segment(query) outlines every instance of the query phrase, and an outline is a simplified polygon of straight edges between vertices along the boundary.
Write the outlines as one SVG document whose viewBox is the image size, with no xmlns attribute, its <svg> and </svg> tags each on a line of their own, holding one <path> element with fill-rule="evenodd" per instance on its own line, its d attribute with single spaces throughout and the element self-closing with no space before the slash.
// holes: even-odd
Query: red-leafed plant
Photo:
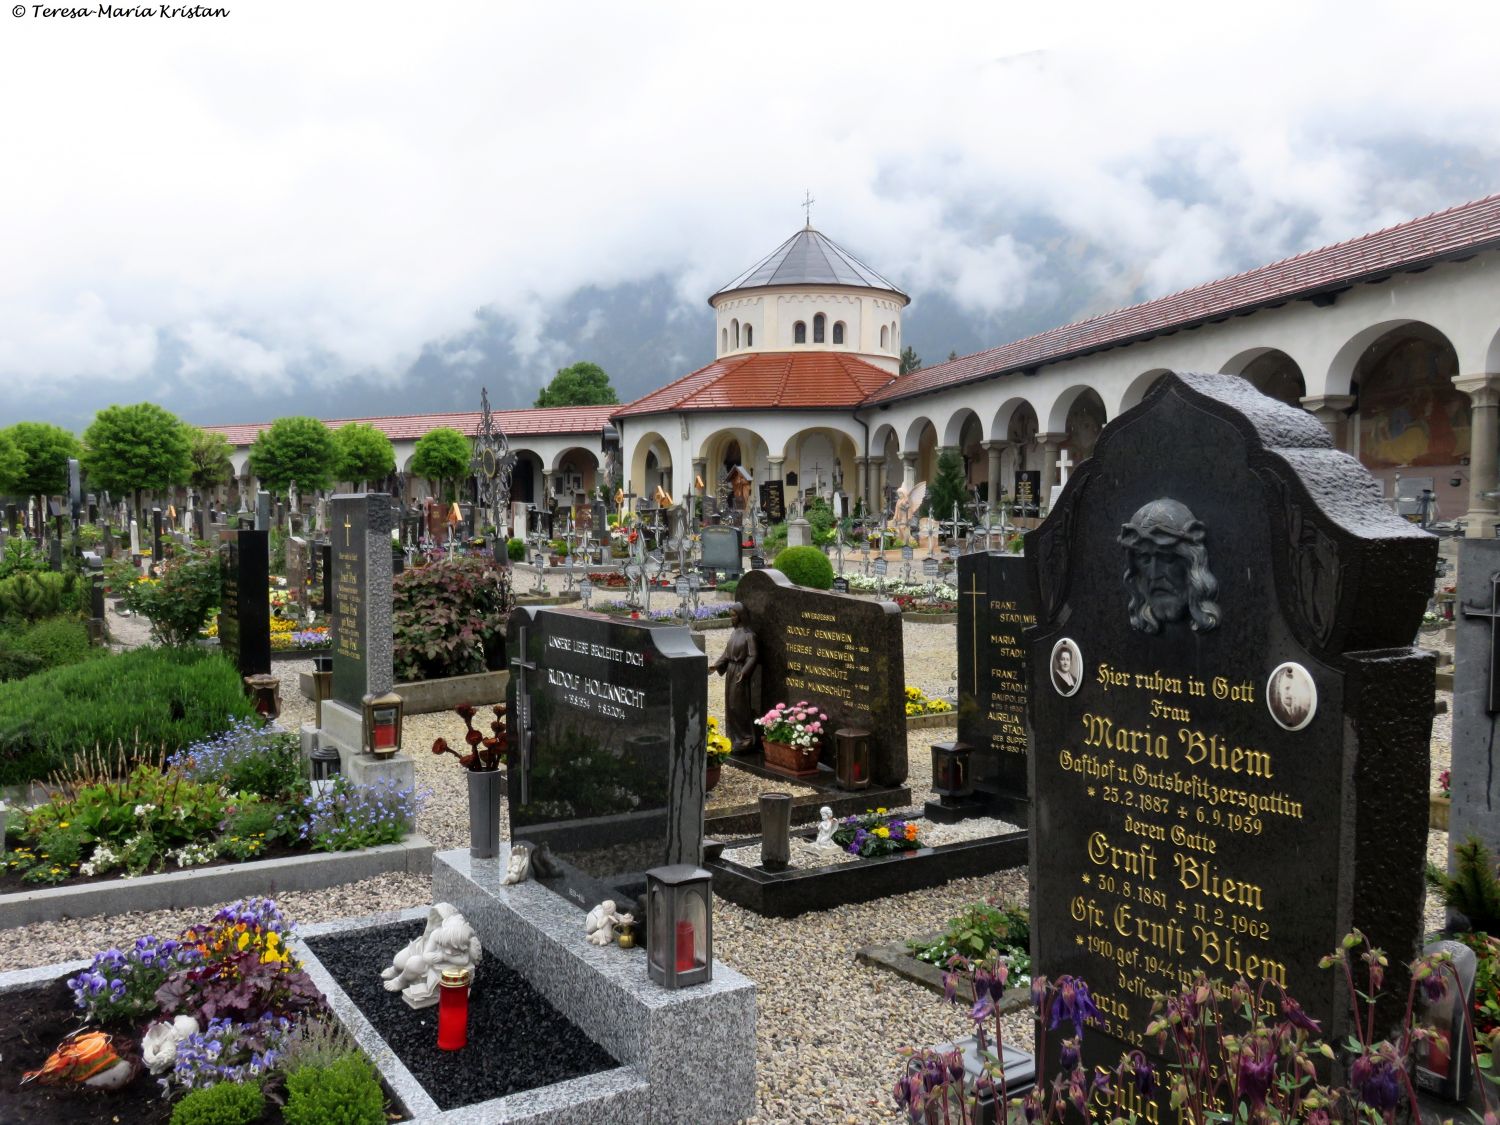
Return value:
<svg viewBox="0 0 1500 1125">
<path fill-rule="evenodd" d="M 482 672 L 486 669 L 486 650 L 502 644 L 506 623 L 513 602 L 508 568 L 480 556 L 457 556 L 407 570 L 395 578 L 393 585 L 393 665 L 397 681 L 408 682 Z"/>
<path fill-rule="evenodd" d="M 493 709 L 495 718 L 490 725 L 492 735 L 487 737 L 472 724 L 478 710 L 469 704 L 464 704 L 455 708 L 455 712 L 464 719 L 467 729 L 464 739 L 469 749 L 465 754 L 451 748 L 445 739 L 439 738 L 433 743 L 432 751 L 435 755 L 452 754 L 465 768 L 473 771 L 497 769 L 505 757 L 508 747 L 508 739 L 504 720 L 506 704 L 495 705 Z"/>
</svg>

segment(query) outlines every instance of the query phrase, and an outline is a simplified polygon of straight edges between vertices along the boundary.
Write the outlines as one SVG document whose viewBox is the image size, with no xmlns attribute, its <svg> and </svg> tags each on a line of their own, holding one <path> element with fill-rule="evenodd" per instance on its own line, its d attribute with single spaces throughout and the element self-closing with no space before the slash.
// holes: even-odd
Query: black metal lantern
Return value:
<svg viewBox="0 0 1500 1125">
<path fill-rule="evenodd" d="M 341 761 L 338 749 L 319 735 L 316 745 L 309 756 L 310 772 L 313 795 L 320 795 L 328 789 L 341 771 Z"/>
<path fill-rule="evenodd" d="M 971 768 L 972 747 L 961 742 L 931 744 L 933 787 L 945 804 L 951 804 L 961 798 L 971 795 L 974 790 Z"/>
<path fill-rule="evenodd" d="M 696 866 L 683 864 L 647 870 L 647 922 L 648 974 L 653 981 L 669 989 L 677 989 L 706 982 L 712 978 L 712 894 L 710 873 Z"/>
<path fill-rule="evenodd" d="M 836 780 L 839 787 L 846 790 L 862 790 L 870 785 L 870 731 L 862 728 L 846 727 L 835 731 L 836 751 Z"/>
</svg>

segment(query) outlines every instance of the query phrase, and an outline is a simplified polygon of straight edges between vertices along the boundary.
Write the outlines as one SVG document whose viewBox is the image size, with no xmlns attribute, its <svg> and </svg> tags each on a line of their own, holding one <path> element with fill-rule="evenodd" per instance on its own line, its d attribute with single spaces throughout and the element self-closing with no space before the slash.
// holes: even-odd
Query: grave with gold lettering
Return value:
<svg viewBox="0 0 1500 1125">
<path fill-rule="evenodd" d="M 1087 981 L 1102 1017 L 1083 1034 L 1084 1062 L 1112 1067 L 1124 1049 L 1156 1047 L 1145 1035 L 1154 994 L 1181 990 L 1196 974 L 1266 985 L 1265 1003 L 1276 1004 L 1284 987 L 1338 1042 L 1344 1033 L 1340 983 L 1317 963 L 1355 926 L 1390 956 L 1389 990 L 1405 998 L 1399 967 L 1416 955 L 1421 937 L 1433 659 L 1411 645 L 1430 593 L 1437 542 L 1383 507 L 1372 479 L 1354 458 L 1336 450 L 1320 422 L 1228 375 L 1167 375 L 1136 408 L 1107 425 L 1092 456 L 1071 476 L 1054 512 L 1025 542 L 1038 623 L 1025 637 L 1030 679 L 1031 889 L 1034 971 L 1053 979 L 1067 973 Z M 1171 1121 L 1163 1092 L 1151 1103 L 1128 1089 L 1093 1107 L 1095 1120 L 1135 1111 L 1144 1122 Z"/>
<path fill-rule="evenodd" d="M 736 589 L 758 644 L 761 714 L 779 702 L 809 701 L 830 715 L 821 758 L 831 771 L 835 749 L 832 733 L 843 727 L 870 730 L 871 779 L 876 786 L 902 786 L 908 773 L 902 622 L 898 605 L 793 585 L 777 570 L 747 572 Z"/>
<path fill-rule="evenodd" d="M 626 911 L 644 891 L 644 871 L 659 866 L 702 863 L 707 705 L 707 663 L 686 626 L 654 626 L 572 609 L 517 607 L 508 620 L 507 650 L 513 655 L 508 692 L 509 765 L 507 782 L 512 840 L 546 848 L 548 857 L 532 865 L 532 876 L 586 910 L 609 898 Z"/>
</svg>

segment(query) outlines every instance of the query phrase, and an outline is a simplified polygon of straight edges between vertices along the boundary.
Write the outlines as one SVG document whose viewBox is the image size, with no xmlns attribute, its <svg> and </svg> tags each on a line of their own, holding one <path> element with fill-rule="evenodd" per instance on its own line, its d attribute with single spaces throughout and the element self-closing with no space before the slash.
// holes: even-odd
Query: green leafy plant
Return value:
<svg viewBox="0 0 1500 1125">
<path fill-rule="evenodd" d="M 0 558 L 0 579 L 5 579 L 17 573 L 40 573 L 49 571 L 49 562 L 31 541 L 22 537 L 14 537 L 7 540 Z"/>
<path fill-rule="evenodd" d="M 332 432 L 318 419 L 306 416 L 292 416 L 278 419 L 269 427 L 258 434 L 249 454 L 250 469 L 272 493 L 285 496 L 290 483 L 295 481 L 303 493 L 330 487 L 338 455 Z"/>
<path fill-rule="evenodd" d="M 146 618 L 151 622 L 151 636 L 156 643 L 172 647 L 194 645 L 212 609 L 220 603 L 222 578 L 220 560 L 216 553 L 205 547 L 186 547 L 161 565 L 160 580 L 144 579 L 131 582 L 121 591 L 125 608 Z"/>
<path fill-rule="evenodd" d="M 1426 881 L 1450 910 L 1462 915 L 1467 922 L 1466 929 L 1489 933 L 1500 932 L 1500 886 L 1493 855 L 1478 837 L 1471 835 L 1465 842 L 1454 847 L 1455 872 L 1452 876 L 1430 863 L 1426 871 Z"/>
<path fill-rule="evenodd" d="M 346 1055 L 356 1052 L 357 1046 L 354 1039 L 345 1028 L 329 1015 L 311 1015 L 300 1021 L 282 1053 L 281 1067 L 289 1075 L 306 1067 L 327 1068 Z"/>
<path fill-rule="evenodd" d="M 815 547 L 802 546 L 785 549 L 775 556 L 774 567 L 781 572 L 794 584 L 814 589 L 829 590 L 833 582 L 833 568 L 827 557 Z"/>
<path fill-rule="evenodd" d="M 192 441 L 188 428 L 173 414 L 157 404 L 144 402 L 131 405 L 113 405 L 98 411 L 83 436 L 84 451 L 82 462 L 92 484 L 118 495 L 133 494 L 135 511 L 140 515 L 142 492 L 147 489 L 160 491 L 174 485 L 187 483 L 193 467 L 191 456 Z"/>
<path fill-rule="evenodd" d="M 507 557 L 510 561 L 515 562 L 524 561 L 526 554 L 526 545 L 523 539 L 517 538 L 512 538 L 507 541 L 506 548 Z"/>
<path fill-rule="evenodd" d="M 374 1067 L 363 1054 L 349 1053 L 327 1066 L 305 1066 L 289 1074 L 287 1080 L 287 1098 L 284 1114 L 287 1125 L 384 1125 L 386 1120 L 383 1094 Z"/>
<path fill-rule="evenodd" d="M 833 834 L 833 842 L 852 854 L 866 859 L 919 849 L 924 846 L 920 839 L 918 826 L 880 808 L 863 814 L 847 816 L 840 821 Z"/>
<path fill-rule="evenodd" d="M 23 629 L 0 637 L 0 645 L 36 658 L 37 670 L 66 666 L 109 655 L 107 650 L 91 645 L 84 623 L 75 616 L 60 615 L 42 619 Z M 0 672 L 0 679 L 7 678 Z"/>
<path fill-rule="evenodd" d="M 339 481 L 347 481 L 357 486 L 366 482 L 384 478 L 395 470 L 394 445 L 385 433 L 368 424 L 350 422 L 333 433 L 337 457 L 335 475 Z"/>
<path fill-rule="evenodd" d="M 393 662 L 396 680 L 406 682 L 474 673 L 486 670 L 486 650 L 503 643 L 504 629 L 513 601 L 508 569 L 483 556 L 455 556 L 405 571 L 394 580 Z"/>
<path fill-rule="evenodd" d="M 186 747 L 169 757 L 168 764 L 190 779 L 201 783 L 218 785 L 233 793 L 249 794 L 275 801 L 300 797 L 307 784 L 298 736 L 264 727 L 257 719 L 235 721 L 221 734 Z"/>
<path fill-rule="evenodd" d="M 0 617 L 31 622 L 61 613 L 70 603 L 77 580 L 75 574 L 22 570 L 0 581 Z"/>
<path fill-rule="evenodd" d="M 172 751 L 223 731 L 235 717 L 248 718 L 254 709 L 232 664 L 218 655 L 193 649 L 144 648 L 39 673 L 23 681 L 0 684 L 0 784 L 16 784 L 42 779 L 97 747 L 125 746 L 129 756 L 144 757 L 164 747 Z"/>
<path fill-rule="evenodd" d="M 954 505 L 958 506 L 960 518 L 965 519 L 969 516 L 970 495 L 965 478 L 962 458 L 956 450 L 946 448 L 938 457 L 936 474 L 929 488 L 927 509 L 931 516 L 940 521 L 951 521 Z"/>
<path fill-rule="evenodd" d="M 458 481 L 468 473 L 471 460 L 470 440 L 457 430 L 447 427 L 439 427 L 430 431 L 415 443 L 411 465 L 412 472 L 433 482 L 438 492 L 448 501 L 456 491 Z"/>
<path fill-rule="evenodd" d="M 265 1099 L 259 1083 L 220 1082 L 214 1085 L 191 1090 L 174 1106 L 170 1125 L 248 1125 L 261 1119 L 265 1111 Z"/>
<path fill-rule="evenodd" d="M 370 785 L 357 785 L 341 775 L 323 793 L 310 795 L 302 801 L 307 820 L 300 834 L 316 851 L 341 851 L 396 843 L 405 838 L 427 793 L 401 787 L 392 779 L 387 778 Z"/>
<path fill-rule="evenodd" d="M 936 965 L 946 965 L 955 954 L 975 960 L 990 958 L 997 954 L 1005 955 L 1013 975 L 1029 970 L 1029 912 L 1020 905 L 999 905 L 993 900 L 969 904 L 962 913 L 950 920 L 944 933 L 932 942 L 908 941 L 908 947 L 917 959 Z M 1025 965 L 1017 965 L 1017 954 L 1025 958 Z"/>
</svg>

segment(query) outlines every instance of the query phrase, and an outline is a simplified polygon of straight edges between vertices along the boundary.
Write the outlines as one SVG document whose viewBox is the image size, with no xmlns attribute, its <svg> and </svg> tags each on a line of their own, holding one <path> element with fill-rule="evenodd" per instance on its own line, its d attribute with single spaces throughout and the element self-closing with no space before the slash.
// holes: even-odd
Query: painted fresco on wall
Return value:
<svg viewBox="0 0 1500 1125">
<path fill-rule="evenodd" d="M 1359 416 L 1361 461 L 1373 468 L 1457 465 L 1470 451 L 1469 400 L 1450 383 L 1457 370 L 1451 349 L 1420 339 L 1410 339 L 1398 345 L 1360 381 Z"/>
</svg>

